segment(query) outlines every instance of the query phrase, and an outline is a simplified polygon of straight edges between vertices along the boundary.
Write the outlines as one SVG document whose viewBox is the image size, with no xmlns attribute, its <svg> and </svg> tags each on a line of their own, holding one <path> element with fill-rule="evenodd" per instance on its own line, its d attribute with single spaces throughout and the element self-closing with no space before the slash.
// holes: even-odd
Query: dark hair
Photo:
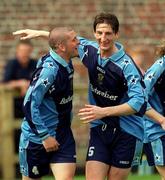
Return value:
<svg viewBox="0 0 165 180">
<path fill-rule="evenodd" d="M 105 23 L 111 26 L 112 29 L 115 34 L 119 31 L 119 22 L 117 18 L 114 14 L 109 14 L 111 13 L 102 12 L 104 13 L 101 13 L 97 15 L 96 16 L 94 20 L 93 26 L 94 32 L 96 32 L 96 28 L 97 24 Z"/>
<path fill-rule="evenodd" d="M 165 56 L 165 39 L 163 40 L 162 40 L 161 44 L 157 47 L 156 54 L 158 57 L 162 57 Z"/>
</svg>

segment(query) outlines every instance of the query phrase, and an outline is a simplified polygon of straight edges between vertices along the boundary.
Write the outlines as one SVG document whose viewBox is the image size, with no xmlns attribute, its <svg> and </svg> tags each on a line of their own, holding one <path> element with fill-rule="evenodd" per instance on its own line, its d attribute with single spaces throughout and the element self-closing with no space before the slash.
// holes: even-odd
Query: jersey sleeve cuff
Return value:
<svg viewBox="0 0 165 180">
<path fill-rule="evenodd" d="M 40 137 L 42 141 L 49 137 L 50 135 L 46 132 L 44 133 L 40 133 L 39 136 Z"/>
<path fill-rule="evenodd" d="M 127 102 L 129 106 L 137 112 L 140 110 L 141 106 L 138 102 Z"/>
<path fill-rule="evenodd" d="M 146 111 L 150 110 L 151 109 L 153 108 L 151 106 L 148 102 L 147 105 Z"/>
</svg>

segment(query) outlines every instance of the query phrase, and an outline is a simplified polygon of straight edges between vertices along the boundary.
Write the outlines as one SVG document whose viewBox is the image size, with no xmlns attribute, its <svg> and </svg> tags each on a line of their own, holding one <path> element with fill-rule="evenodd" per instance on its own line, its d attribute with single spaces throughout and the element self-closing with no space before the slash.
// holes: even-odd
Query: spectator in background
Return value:
<svg viewBox="0 0 165 180">
<path fill-rule="evenodd" d="M 24 116 L 22 109 L 22 105 L 24 97 L 25 94 L 30 82 L 30 79 L 34 70 L 36 65 L 36 61 L 30 57 L 33 50 L 33 48 L 32 43 L 28 40 L 22 40 L 18 42 L 16 49 L 16 54 L 14 58 L 8 61 L 7 65 L 6 65 L 4 73 L 3 82 L 10 88 L 14 90 L 18 90 L 20 92 L 19 93 L 18 97 L 14 98 L 14 117 L 17 118 L 23 118 Z M 14 140 L 16 145 L 15 147 L 15 151 L 18 152 L 18 146 L 19 142 L 20 130 L 16 130 L 15 134 L 15 138 Z"/>
<path fill-rule="evenodd" d="M 6 66 L 5 69 L 3 81 L 8 86 L 12 89 L 15 89 L 19 90 L 20 93 L 18 98 L 15 98 L 14 107 L 15 107 L 14 114 L 16 118 L 20 118 L 24 117 L 22 110 L 22 104 L 24 96 L 29 85 L 30 79 L 34 70 L 36 65 L 36 61 L 30 57 L 33 50 L 33 47 L 30 41 L 28 40 L 21 40 L 17 45 L 16 50 L 16 54 L 14 58 L 10 60 L 9 61 Z"/>
</svg>

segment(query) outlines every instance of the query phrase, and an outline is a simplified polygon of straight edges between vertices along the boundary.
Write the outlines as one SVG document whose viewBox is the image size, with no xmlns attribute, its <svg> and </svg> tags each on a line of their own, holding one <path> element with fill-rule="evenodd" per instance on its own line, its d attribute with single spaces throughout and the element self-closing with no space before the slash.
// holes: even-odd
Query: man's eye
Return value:
<svg viewBox="0 0 165 180">
<path fill-rule="evenodd" d="M 103 34 L 101 32 L 97 32 L 98 36 L 99 35 Z"/>
</svg>

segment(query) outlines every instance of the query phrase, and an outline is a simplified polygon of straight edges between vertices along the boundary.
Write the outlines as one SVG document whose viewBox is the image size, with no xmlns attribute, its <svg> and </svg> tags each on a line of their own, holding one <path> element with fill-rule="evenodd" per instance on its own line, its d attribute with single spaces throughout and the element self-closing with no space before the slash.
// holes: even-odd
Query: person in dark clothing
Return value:
<svg viewBox="0 0 165 180">
<path fill-rule="evenodd" d="M 30 79 L 34 70 L 36 65 L 36 61 L 30 57 L 33 50 L 33 47 L 30 41 L 25 40 L 19 42 L 16 48 L 16 55 L 14 59 L 9 60 L 5 68 L 3 82 L 12 89 L 16 89 L 19 90 L 19 97 L 15 98 L 14 113 L 15 118 L 20 118 L 24 117 L 22 110 L 22 106 L 23 98 L 29 85 Z"/>
<path fill-rule="evenodd" d="M 14 98 L 14 117 L 17 118 L 23 118 L 24 116 L 22 109 L 22 105 L 24 97 L 25 94 L 30 82 L 33 72 L 34 71 L 36 66 L 36 61 L 30 57 L 33 50 L 33 46 L 31 42 L 28 40 L 22 40 L 18 42 L 16 49 L 16 53 L 14 58 L 8 61 L 5 68 L 3 80 L 3 83 L 11 89 L 16 90 L 18 90 L 19 93 L 17 97 Z M 20 129 L 15 131 L 14 136 L 15 148 L 15 152 L 18 152 L 19 139 L 20 133 Z"/>
</svg>

